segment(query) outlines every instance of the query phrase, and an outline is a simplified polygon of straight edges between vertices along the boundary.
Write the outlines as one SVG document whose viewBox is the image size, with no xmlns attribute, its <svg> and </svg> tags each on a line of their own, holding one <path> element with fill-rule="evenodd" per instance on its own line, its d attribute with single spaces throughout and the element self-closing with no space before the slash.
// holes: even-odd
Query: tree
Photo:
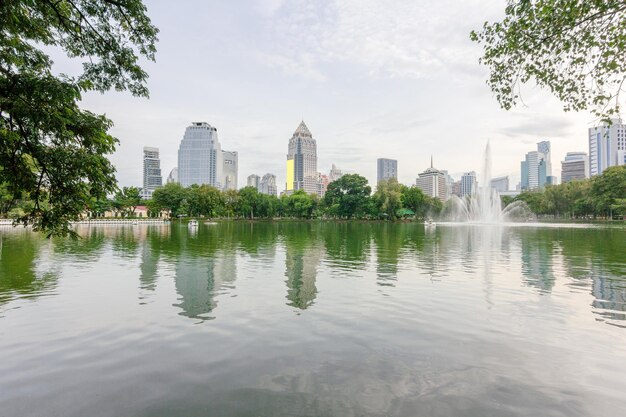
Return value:
<svg viewBox="0 0 626 417">
<path fill-rule="evenodd" d="M 140 194 L 141 190 L 137 187 L 124 187 L 119 191 L 117 192 L 113 201 L 113 205 L 117 210 L 121 211 L 123 215 L 130 216 L 134 215 L 135 207 L 140 204 L 141 200 Z"/>
<path fill-rule="evenodd" d="M 382 180 L 378 182 L 377 189 L 372 198 L 376 206 L 378 214 L 383 214 L 387 219 L 396 220 L 398 210 L 402 208 L 401 193 L 401 186 L 396 179 L 392 178 L 388 180 Z"/>
<path fill-rule="evenodd" d="M 420 188 L 415 185 L 409 187 L 402 185 L 401 188 L 401 198 L 402 206 L 414 212 L 416 216 L 420 218 L 424 218 L 428 209 L 427 197 Z"/>
<path fill-rule="evenodd" d="M 614 210 L 621 214 L 621 199 L 626 199 L 626 166 L 615 166 L 607 168 L 601 175 L 593 178 L 591 188 L 591 196 L 594 203 L 596 212 L 601 213 L 608 216 L 612 216 Z"/>
<path fill-rule="evenodd" d="M 371 188 L 368 184 L 367 179 L 357 174 L 347 174 L 329 184 L 324 198 L 324 202 L 329 214 L 337 217 L 350 219 L 353 217 L 361 217 L 366 213 L 371 192 Z"/>
<path fill-rule="evenodd" d="M 193 216 L 207 216 L 212 217 L 223 208 L 223 200 L 221 191 L 214 187 L 204 184 L 200 186 L 192 185 L 188 190 L 189 214 Z"/>
<path fill-rule="evenodd" d="M 49 234 L 72 234 L 68 222 L 80 217 L 93 198 L 102 199 L 116 190 L 115 169 L 107 158 L 114 150 L 118 141 L 107 132 L 113 123 L 105 117 L 80 109 L 78 104 L 85 91 L 129 90 L 135 96 L 148 96 L 145 82 L 148 76 L 138 63 L 140 56 L 149 60 L 154 60 L 157 29 L 152 25 L 141 0 L 6 0 L 0 3 L 0 183 L 7 183 L 14 201 L 26 192 L 33 201 L 32 207 L 19 220 Z M 70 58 L 83 58 L 83 72 L 75 77 L 53 74 L 51 58 L 41 48 L 45 46 L 62 48 Z"/>
<path fill-rule="evenodd" d="M 315 194 L 309 194 L 304 190 L 300 189 L 289 195 L 284 196 L 282 201 L 284 214 L 289 217 L 309 219 L 312 218 L 314 213 L 318 206 L 318 196 Z"/>
<path fill-rule="evenodd" d="M 234 216 L 238 205 L 239 199 L 239 195 L 237 190 L 232 190 L 228 189 L 223 193 L 224 209 L 224 214 L 229 218 Z"/>
<path fill-rule="evenodd" d="M 238 201 L 236 210 L 237 214 L 245 218 L 255 219 L 255 212 L 258 212 L 258 208 L 260 204 L 261 197 L 256 187 L 251 186 L 247 186 L 238 191 Z"/>
<path fill-rule="evenodd" d="M 177 216 L 180 214 L 188 214 L 183 210 L 183 204 L 187 198 L 187 190 L 177 183 L 169 183 L 164 186 L 156 189 L 153 193 L 152 198 L 152 204 L 149 210 L 158 212 L 165 210 L 169 211 L 171 217 Z"/>
<path fill-rule="evenodd" d="M 484 54 L 480 62 L 490 68 L 490 76 L 487 82 L 502 107 L 508 110 L 520 100 L 519 85 L 533 81 L 542 88 L 546 88 L 562 102 L 566 111 L 592 109 L 596 115 L 608 121 L 613 116 L 619 115 L 621 88 L 626 78 L 626 62 L 623 58 L 626 50 L 626 3 L 622 0 L 509 0 L 503 21 L 492 23 L 486 22 L 480 32 L 471 32 L 471 40 L 483 44 Z"/>
</svg>

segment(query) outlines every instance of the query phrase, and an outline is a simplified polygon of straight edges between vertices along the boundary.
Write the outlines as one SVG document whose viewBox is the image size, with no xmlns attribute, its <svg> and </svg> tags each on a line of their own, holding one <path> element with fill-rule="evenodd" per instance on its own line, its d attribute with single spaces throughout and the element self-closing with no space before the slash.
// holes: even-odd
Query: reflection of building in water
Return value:
<svg viewBox="0 0 626 417">
<path fill-rule="evenodd" d="M 286 283 L 288 288 L 287 297 L 289 301 L 288 305 L 302 309 L 305 309 L 312 305 L 316 297 L 317 289 L 315 284 L 316 280 L 317 270 L 322 254 L 322 248 L 316 245 L 314 246 L 295 247 L 287 243 L 286 246 L 286 270 L 285 275 L 287 279 Z"/>
<path fill-rule="evenodd" d="M 550 292 L 554 286 L 555 278 L 552 266 L 553 250 L 551 241 L 522 236 L 521 243 L 521 248 L 522 274 L 524 283 L 529 286 L 534 287 L 544 292 Z"/>
<path fill-rule="evenodd" d="M 144 240 L 141 252 L 140 275 L 140 288 L 143 290 L 147 290 L 154 291 L 156 287 L 157 267 L 159 259 L 159 255 L 158 251 L 154 250 L 148 241 Z"/>
<path fill-rule="evenodd" d="M 608 274 L 601 276 L 597 276 L 597 271 L 593 276 L 592 293 L 595 299 L 592 303 L 593 307 L 604 310 L 598 313 L 607 318 L 617 320 L 626 320 L 626 284 L 622 278 L 611 276 Z"/>
<path fill-rule="evenodd" d="M 228 255 L 215 254 L 214 256 L 205 258 L 189 258 L 182 255 L 176 266 L 175 284 L 180 302 L 174 306 L 181 308 L 180 314 L 187 317 L 205 320 L 213 318 L 208 315 L 217 307 L 217 297 L 226 285 L 231 289 L 236 277 L 236 259 L 234 254 Z"/>
</svg>

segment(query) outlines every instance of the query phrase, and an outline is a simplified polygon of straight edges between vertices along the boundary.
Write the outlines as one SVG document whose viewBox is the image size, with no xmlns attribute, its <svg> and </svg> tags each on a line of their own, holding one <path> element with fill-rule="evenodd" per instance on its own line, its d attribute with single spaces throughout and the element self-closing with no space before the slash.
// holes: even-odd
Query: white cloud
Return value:
<svg viewBox="0 0 626 417">
<path fill-rule="evenodd" d="M 266 23 L 272 30 L 271 54 L 276 54 L 297 63 L 302 62 L 305 54 L 309 57 L 302 75 L 306 77 L 317 67 L 316 73 L 324 73 L 324 67 L 331 63 L 357 64 L 363 73 L 371 77 L 388 77 L 429 78 L 443 71 L 459 76 L 476 73 L 474 69 L 480 50 L 468 40 L 470 30 L 480 25 L 481 21 L 492 16 L 503 8 L 500 2 L 471 0 L 463 1 L 453 0 L 427 1 L 397 0 L 381 2 L 374 0 L 338 0 L 334 1 L 309 2 L 297 1 L 284 5 L 280 12 L 269 17 Z M 285 70 L 294 75 L 293 67 L 289 64 Z"/>
</svg>

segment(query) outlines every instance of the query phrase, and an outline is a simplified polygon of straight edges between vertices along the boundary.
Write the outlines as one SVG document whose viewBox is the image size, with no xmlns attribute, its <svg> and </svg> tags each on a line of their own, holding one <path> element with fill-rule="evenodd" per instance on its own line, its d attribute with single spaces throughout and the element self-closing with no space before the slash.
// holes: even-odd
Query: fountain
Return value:
<svg viewBox="0 0 626 417">
<path fill-rule="evenodd" d="M 490 186 L 491 178 L 491 153 L 489 141 L 485 148 L 482 181 L 484 185 L 477 190 L 473 190 L 471 195 L 460 198 L 456 196 L 452 196 L 448 201 L 444 210 L 444 218 L 451 221 L 462 222 L 468 222 L 486 224 L 499 224 L 507 222 L 520 221 L 526 221 L 535 217 L 524 201 L 515 201 L 503 209 L 501 199 L 499 193 Z"/>
</svg>

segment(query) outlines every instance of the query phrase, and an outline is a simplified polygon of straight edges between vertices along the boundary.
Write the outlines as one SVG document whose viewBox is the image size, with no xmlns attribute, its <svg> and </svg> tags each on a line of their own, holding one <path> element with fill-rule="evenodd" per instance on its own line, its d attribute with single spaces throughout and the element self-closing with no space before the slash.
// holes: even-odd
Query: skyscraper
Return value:
<svg viewBox="0 0 626 417">
<path fill-rule="evenodd" d="M 619 160 L 619 151 L 626 151 L 626 125 L 622 123 L 622 119 L 613 119 L 611 125 L 605 124 L 595 127 L 589 129 L 589 154 L 590 176 L 601 175 L 603 171 L 610 166 L 620 165 L 624 162 Z"/>
<path fill-rule="evenodd" d="M 223 155 L 217 134 L 217 129 L 205 122 L 194 122 L 191 126 L 187 127 L 179 148 L 178 155 L 178 166 L 179 182 L 182 186 L 187 187 L 196 184 L 200 185 L 205 184 L 213 186 L 222 189 L 223 169 Z"/>
<path fill-rule="evenodd" d="M 393 178 L 397 180 L 397 160 L 382 158 L 377 159 L 377 182 L 380 182 L 382 180 L 387 180 Z"/>
<path fill-rule="evenodd" d="M 461 197 L 477 192 L 477 187 L 476 172 L 474 171 L 464 173 L 461 177 L 460 192 Z"/>
<path fill-rule="evenodd" d="M 433 167 L 433 161 L 431 156 L 431 167 L 419 174 L 416 183 L 417 187 L 421 189 L 425 194 L 431 197 L 436 198 L 442 201 L 445 201 L 447 197 L 446 180 L 445 174 L 441 171 Z"/>
<path fill-rule="evenodd" d="M 574 180 L 589 178 L 589 159 L 587 153 L 583 152 L 568 152 L 565 158 L 561 163 L 562 168 L 561 175 L 561 180 L 563 184 L 569 181 Z"/>
<path fill-rule="evenodd" d="M 542 141 L 537 143 L 537 151 L 544 155 L 544 160 L 546 164 L 546 176 L 552 176 L 551 153 L 551 145 L 550 141 Z"/>
<path fill-rule="evenodd" d="M 259 176 L 255 174 L 252 174 L 247 177 L 247 186 L 256 188 L 258 191 L 260 183 L 260 178 Z"/>
<path fill-rule="evenodd" d="M 259 191 L 262 193 L 275 196 L 277 195 L 276 176 L 270 173 L 266 173 L 262 178 L 259 185 Z"/>
<path fill-rule="evenodd" d="M 222 182 L 223 186 L 223 190 L 237 190 L 238 176 L 238 152 L 223 151 L 223 178 Z"/>
<path fill-rule="evenodd" d="M 311 133 L 304 122 L 302 121 L 289 141 L 287 159 L 287 170 L 286 192 L 291 193 L 296 190 L 302 189 L 311 194 L 315 194 L 318 192 L 317 149 L 316 142 Z"/>
<path fill-rule="evenodd" d="M 162 186 L 162 178 L 160 165 L 159 150 L 158 148 L 150 147 L 143 147 L 143 188 L 141 194 L 143 199 L 150 199 L 155 189 Z"/>
</svg>

